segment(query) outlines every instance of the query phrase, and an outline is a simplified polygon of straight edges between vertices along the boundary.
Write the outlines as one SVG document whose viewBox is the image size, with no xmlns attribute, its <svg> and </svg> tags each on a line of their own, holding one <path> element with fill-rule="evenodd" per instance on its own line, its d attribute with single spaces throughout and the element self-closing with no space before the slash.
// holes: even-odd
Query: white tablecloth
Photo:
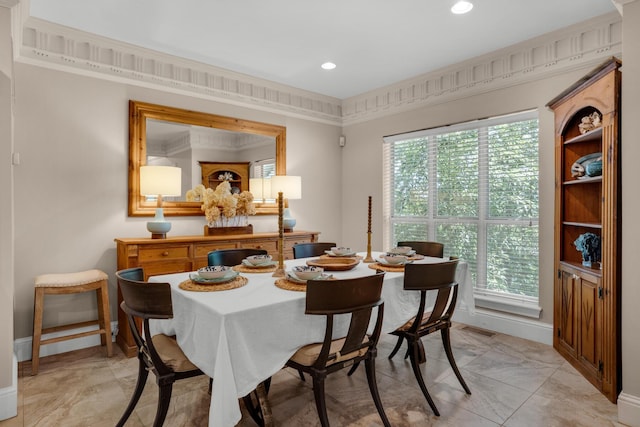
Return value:
<svg viewBox="0 0 640 427">
<path fill-rule="evenodd" d="M 227 291 L 205 292 L 193 292 L 180 289 L 178 285 L 189 277 L 189 272 L 150 277 L 149 281 L 171 283 L 174 319 L 153 321 L 151 325 L 152 333 L 175 334 L 182 349 L 189 359 L 214 381 L 209 416 L 209 427 L 223 427 L 234 426 L 242 418 L 238 398 L 250 393 L 259 383 L 279 371 L 299 347 L 310 343 L 323 341 L 325 317 L 304 315 L 306 293 L 280 289 L 274 285 L 275 280 L 270 273 L 243 273 L 249 280 L 245 286 Z M 405 323 L 417 310 L 419 292 L 406 292 L 402 290 L 403 274 L 386 272 L 382 295 L 385 305 L 383 332 L 390 332 Z M 473 292 L 466 263 L 462 262 L 458 265 L 459 300 L 473 312 Z M 368 264 L 360 263 L 355 269 L 343 272 L 332 272 L 336 278 L 346 278 L 374 274 L 375 270 L 368 268 Z M 293 266 L 306 264 L 304 259 L 286 261 L 287 271 Z M 442 262 L 440 258 L 427 258 L 419 262 Z"/>
</svg>

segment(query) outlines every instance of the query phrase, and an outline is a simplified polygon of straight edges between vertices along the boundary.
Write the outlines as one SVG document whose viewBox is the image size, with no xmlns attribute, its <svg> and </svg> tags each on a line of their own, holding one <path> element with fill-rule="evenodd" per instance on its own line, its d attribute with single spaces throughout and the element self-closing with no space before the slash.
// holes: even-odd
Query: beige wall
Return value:
<svg viewBox="0 0 640 427">
<path fill-rule="evenodd" d="M 11 99 L 12 77 L 12 61 L 10 31 L 11 25 L 10 12 L 8 8 L 0 7 L 0 162 L 0 191 L 3 201 L 0 205 L 0 367 L 0 390 L 12 385 L 12 373 L 13 359 L 13 301 L 14 297 L 13 274 L 13 233 L 12 224 L 13 220 L 11 151 L 12 153 L 12 104 Z"/>
<path fill-rule="evenodd" d="M 542 309 L 541 322 L 548 324 L 553 323 L 553 226 L 554 204 L 554 133 L 552 112 L 545 107 L 546 103 L 593 68 L 593 66 L 537 81 L 441 104 L 345 127 L 344 132 L 347 142 L 343 157 L 343 181 L 346 185 L 343 194 L 343 241 L 348 242 L 359 242 L 359 249 L 366 248 L 365 230 L 366 195 L 372 195 L 374 207 L 374 231 L 383 228 L 382 207 L 382 140 L 383 136 L 531 109 L 538 109 L 540 124 L 540 302 Z M 383 243 L 381 233 L 373 233 L 373 247 L 382 247 Z M 359 167 L 364 160 L 368 167 Z"/>
<path fill-rule="evenodd" d="M 638 184 L 638 159 L 640 159 L 640 141 L 638 137 L 638 119 L 640 112 L 640 1 L 636 1 L 624 5 L 623 26 L 622 108 L 622 221 L 623 225 L 622 256 L 622 350 L 623 375 L 622 384 L 624 394 L 640 398 L 640 344 L 638 329 L 640 322 L 640 286 L 638 274 L 635 268 L 636 257 L 640 254 L 638 247 L 640 240 L 640 224 L 638 220 L 640 209 L 640 188 Z M 628 423 L 634 426 L 640 426 L 640 404 L 636 401 L 635 423 Z"/>
<path fill-rule="evenodd" d="M 20 153 L 22 162 L 15 170 L 15 236 L 15 338 L 29 337 L 32 331 L 33 279 L 37 274 L 99 268 L 110 274 L 111 313 L 115 315 L 116 285 L 114 278 L 116 266 L 115 237 L 147 237 L 146 218 L 127 218 L 128 112 L 128 101 L 132 99 L 283 125 L 287 127 L 287 162 L 289 174 L 303 176 L 303 200 L 290 202 L 293 215 L 298 219 L 297 229 L 314 229 L 322 232 L 322 238 L 338 239 L 340 232 L 340 209 L 339 176 L 328 172 L 341 161 L 337 141 L 341 130 L 337 127 L 190 97 L 60 72 L 24 64 L 15 64 L 15 150 Z M 46 300 L 45 325 L 63 321 L 87 320 L 95 311 L 95 299 L 90 294 L 63 296 Z M 169 235 L 202 235 L 203 217 L 172 218 L 173 228 Z M 278 222 L 274 216 L 253 218 L 255 231 L 276 231 Z"/>
</svg>

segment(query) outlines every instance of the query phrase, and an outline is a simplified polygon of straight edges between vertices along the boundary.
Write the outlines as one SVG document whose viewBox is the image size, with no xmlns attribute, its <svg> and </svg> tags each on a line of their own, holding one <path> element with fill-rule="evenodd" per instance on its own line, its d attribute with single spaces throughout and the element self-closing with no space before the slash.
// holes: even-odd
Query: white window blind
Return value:
<svg viewBox="0 0 640 427">
<path fill-rule="evenodd" d="M 399 240 L 435 240 L 445 244 L 445 255 L 456 255 L 468 262 L 477 296 L 504 297 L 522 304 L 537 304 L 539 283 L 538 258 L 538 120 L 536 110 L 520 113 L 387 137 L 384 138 L 384 195 L 385 247 L 392 247 Z"/>
<path fill-rule="evenodd" d="M 253 162 L 251 166 L 251 178 L 269 178 L 275 175 L 275 159 L 267 159 L 265 160 L 261 160 Z"/>
</svg>

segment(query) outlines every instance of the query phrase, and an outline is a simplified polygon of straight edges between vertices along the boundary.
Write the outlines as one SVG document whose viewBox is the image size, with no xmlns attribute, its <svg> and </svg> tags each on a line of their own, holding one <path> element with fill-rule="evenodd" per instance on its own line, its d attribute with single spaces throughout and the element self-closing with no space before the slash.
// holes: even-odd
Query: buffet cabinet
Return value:
<svg viewBox="0 0 640 427">
<path fill-rule="evenodd" d="M 129 268 L 143 267 L 145 275 L 145 280 L 150 276 L 182 272 L 194 271 L 207 265 L 207 256 L 210 251 L 221 249 L 252 248 L 266 250 L 274 259 L 278 259 L 279 245 L 279 233 L 257 233 L 250 234 L 219 236 L 188 236 L 170 237 L 166 239 L 136 238 L 116 238 L 117 252 L 117 270 Z M 120 307 L 122 296 L 118 286 L 118 332 L 116 341 L 126 355 L 130 358 L 136 354 L 136 346 L 131 333 L 126 316 Z M 300 243 L 315 242 L 318 238 L 318 232 L 296 231 L 284 233 L 284 240 L 283 253 L 284 259 L 293 259 L 293 245 Z"/>
<path fill-rule="evenodd" d="M 548 103 L 555 115 L 555 201 L 554 264 L 556 275 L 554 290 L 554 348 L 611 401 L 615 403 L 621 388 L 620 325 L 621 218 L 620 213 L 620 139 L 619 135 L 621 75 L 619 70 L 621 63 L 613 57 Z"/>
</svg>

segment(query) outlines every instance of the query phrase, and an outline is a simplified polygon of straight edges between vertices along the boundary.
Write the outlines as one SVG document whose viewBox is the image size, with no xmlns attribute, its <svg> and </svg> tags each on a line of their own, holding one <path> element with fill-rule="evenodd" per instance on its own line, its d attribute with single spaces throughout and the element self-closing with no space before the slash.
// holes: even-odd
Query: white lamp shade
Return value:
<svg viewBox="0 0 640 427">
<path fill-rule="evenodd" d="M 140 166 L 140 194 L 146 196 L 181 196 L 181 169 L 177 167 L 167 166 Z"/>
<path fill-rule="evenodd" d="M 284 197 L 288 199 L 301 199 L 301 176 L 293 176 L 279 175 L 270 178 L 270 190 L 271 198 L 277 198 L 279 192 L 282 192 Z"/>
</svg>

